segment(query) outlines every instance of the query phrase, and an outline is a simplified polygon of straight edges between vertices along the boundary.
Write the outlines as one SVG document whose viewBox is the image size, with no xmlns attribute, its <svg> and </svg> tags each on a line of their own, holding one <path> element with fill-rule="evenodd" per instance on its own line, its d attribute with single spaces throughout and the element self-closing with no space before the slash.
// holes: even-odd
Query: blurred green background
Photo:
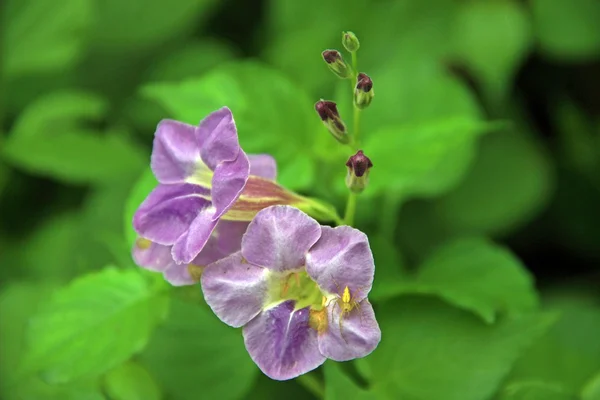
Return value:
<svg viewBox="0 0 600 400">
<path fill-rule="evenodd" d="M 600 2 L 596 0 L 399 0 L 395 1 L 203 0 L 3 0 L 0 26 L 2 34 L 0 134 L 0 389 L 1 399 L 166 399 L 275 399 L 526 400 L 600 400 Z M 329 136 L 312 107 L 319 98 L 335 100 L 345 121 L 351 121 L 351 94 L 347 82 L 333 77 L 319 55 L 326 48 L 341 49 L 341 31 L 352 30 L 360 38 L 359 68 L 374 80 L 375 99 L 362 118 L 363 149 L 373 162 L 370 186 L 358 200 L 357 227 L 369 235 L 376 262 L 375 285 L 370 295 L 384 336 L 378 349 L 367 358 L 348 363 L 327 363 L 304 379 L 278 383 L 263 376 L 245 351 L 240 331 L 223 325 L 203 302 L 199 287 L 170 289 L 157 274 L 141 274 L 130 258 L 131 215 L 155 183 L 148 170 L 154 128 L 163 117 L 194 123 L 223 104 L 233 109 L 244 151 L 272 153 L 279 163 L 279 182 L 293 190 L 330 201 L 342 212 L 346 196 L 344 163 L 350 154 Z"/>
</svg>

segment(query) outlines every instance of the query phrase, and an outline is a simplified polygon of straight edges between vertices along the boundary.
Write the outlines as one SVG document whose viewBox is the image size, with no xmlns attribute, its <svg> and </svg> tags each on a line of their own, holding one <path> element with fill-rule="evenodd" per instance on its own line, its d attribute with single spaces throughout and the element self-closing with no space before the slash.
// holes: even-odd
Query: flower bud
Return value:
<svg viewBox="0 0 600 400">
<path fill-rule="evenodd" d="M 331 101 L 321 100 L 315 104 L 315 109 L 326 127 L 336 140 L 343 144 L 349 143 L 350 139 L 347 133 L 346 127 L 341 118 L 337 109 L 337 104 Z"/>
<path fill-rule="evenodd" d="M 363 73 L 359 73 L 357 79 L 354 96 L 354 102 L 357 108 L 362 109 L 368 107 L 372 100 L 374 96 L 373 83 L 370 77 Z"/>
<path fill-rule="evenodd" d="M 336 50 L 326 50 L 322 52 L 322 56 L 324 60 L 327 64 L 331 71 L 335 74 L 340 78 L 345 79 L 350 78 L 352 75 L 351 69 L 344 60 L 341 54 Z"/>
<path fill-rule="evenodd" d="M 358 39 L 354 33 L 350 31 L 345 31 L 347 32 L 343 32 L 342 43 L 346 50 L 350 52 L 355 52 L 359 49 L 360 45 L 360 43 Z"/>
<path fill-rule="evenodd" d="M 346 179 L 346 185 L 353 193 L 360 193 L 365 189 L 368 184 L 368 177 L 370 168 L 374 166 L 371 161 L 367 156 L 366 157 L 361 149 L 357 153 L 349 158 L 346 164 L 348 171 Z"/>
</svg>

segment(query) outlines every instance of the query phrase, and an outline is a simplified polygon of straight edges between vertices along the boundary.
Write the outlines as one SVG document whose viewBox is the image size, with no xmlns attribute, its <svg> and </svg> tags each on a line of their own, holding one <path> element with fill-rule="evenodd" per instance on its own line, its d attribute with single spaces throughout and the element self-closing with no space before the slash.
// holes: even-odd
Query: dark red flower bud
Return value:
<svg viewBox="0 0 600 400">
<path fill-rule="evenodd" d="M 350 67 L 347 65 L 339 51 L 335 50 L 326 50 L 322 52 L 322 56 L 324 60 L 327 64 L 331 71 L 339 77 L 343 79 L 350 78 L 352 75 Z"/>
<path fill-rule="evenodd" d="M 359 73 L 357 77 L 357 81 L 355 89 L 354 98 L 354 103 L 359 109 L 363 109 L 369 106 L 374 96 L 373 83 L 370 77 L 364 73 Z"/>
<path fill-rule="evenodd" d="M 346 127 L 341 118 L 337 109 L 337 104 L 331 101 L 321 100 L 315 104 L 315 109 L 326 127 L 336 140 L 344 144 L 348 143 L 350 139 L 347 133 Z"/>
<path fill-rule="evenodd" d="M 346 185 L 352 192 L 359 193 L 363 191 L 368 184 L 368 177 L 370 168 L 374 166 L 371 161 L 367 156 L 366 157 L 361 149 L 357 153 L 349 158 L 346 164 L 348 171 L 346 179 Z"/>
</svg>

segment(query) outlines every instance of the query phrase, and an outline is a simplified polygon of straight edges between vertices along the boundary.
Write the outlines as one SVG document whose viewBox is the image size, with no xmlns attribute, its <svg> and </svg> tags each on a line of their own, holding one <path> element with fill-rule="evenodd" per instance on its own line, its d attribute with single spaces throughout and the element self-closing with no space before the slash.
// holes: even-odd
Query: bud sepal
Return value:
<svg viewBox="0 0 600 400">
<path fill-rule="evenodd" d="M 360 47 L 360 43 L 357 37 L 354 33 L 350 31 L 345 31 L 347 32 L 343 32 L 342 41 L 342 43 L 346 50 L 352 53 L 352 52 L 356 52 L 359 48 Z"/>
</svg>

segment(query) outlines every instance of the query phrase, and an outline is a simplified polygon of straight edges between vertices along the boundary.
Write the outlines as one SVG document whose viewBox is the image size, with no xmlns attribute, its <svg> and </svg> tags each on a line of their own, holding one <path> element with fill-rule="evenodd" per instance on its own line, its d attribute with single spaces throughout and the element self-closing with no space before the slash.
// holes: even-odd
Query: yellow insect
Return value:
<svg viewBox="0 0 600 400">
<path fill-rule="evenodd" d="M 340 335 L 345 342 L 348 343 L 343 333 L 342 326 L 342 322 L 343 318 L 352 312 L 356 308 L 359 310 L 361 323 L 362 326 L 362 312 L 360 308 L 359 302 L 356 301 L 356 293 L 362 289 L 358 288 L 353 295 L 350 290 L 346 285 L 342 291 L 340 287 L 337 283 L 332 277 L 333 282 L 336 286 L 338 293 L 336 293 L 336 297 L 332 298 L 327 305 L 329 305 L 331 301 L 335 301 L 336 305 L 340 307 L 339 326 Z M 332 314 L 331 319 L 333 322 L 333 311 L 335 307 L 335 304 L 331 311 Z M 339 293 L 343 293 L 340 296 Z"/>
</svg>

